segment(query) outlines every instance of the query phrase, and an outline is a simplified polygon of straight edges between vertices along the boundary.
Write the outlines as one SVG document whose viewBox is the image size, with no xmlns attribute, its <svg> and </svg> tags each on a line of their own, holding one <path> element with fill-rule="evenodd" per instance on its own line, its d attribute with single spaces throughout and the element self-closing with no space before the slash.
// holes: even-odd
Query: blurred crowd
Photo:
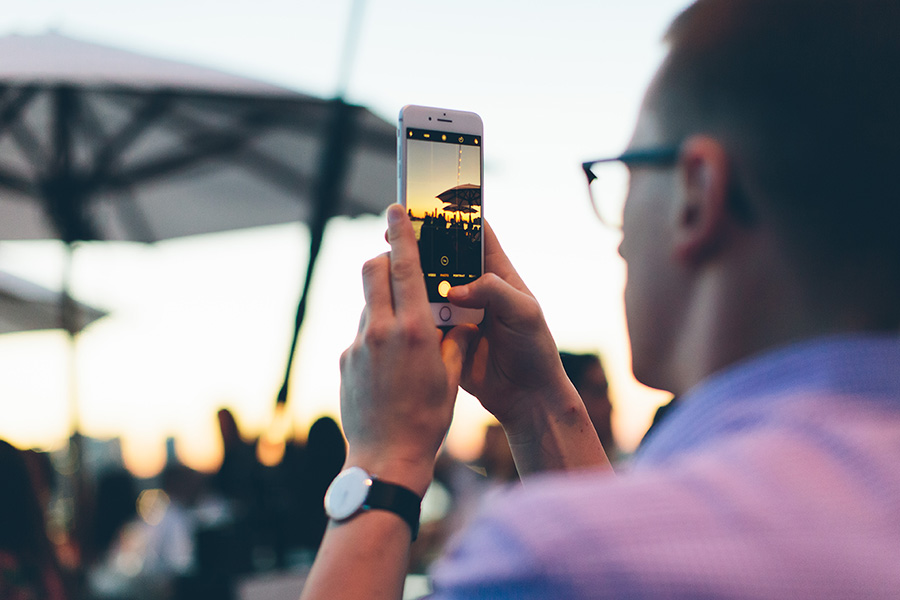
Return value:
<svg viewBox="0 0 900 600">
<path fill-rule="evenodd" d="M 98 468 L 87 465 L 80 474 L 80 485 L 67 487 L 74 495 L 65 499 L 66 476 L 59 474 L 49 454 L 19 449 L 0 441 L 0 472 L 5 483 L 0 502 L 0 598 L 20 600 L 49 599 L 129 600 L 133 599 L 236 598 L 236 582 L 253 574 L 304 568 L 310 564 L 328 523 L 321 503 L 328 484 L 340 470 L 346 453 L 343 434 L 335 421 L 325 416 L 313 423 L 304 442 L 287 440 L 282 461 L 268 467 L 257 459 L 257 441 L 244 438 L 233 415 L 224 408 L 218 414 L 224 450 L 222 465 L 214 474 L 200 473 L 180 463 L 172 452 L 163 471 L 156 478 L 138 479 L 125 469 L 120 458 Z M 62 527 L 57 516 L 59 502 L 75 503 L 74 522 Z"/>
<path fill-rule="evenodd" d="M 238 582 L 258 575 L 289 572 L 303 574 L 310 568 L 328 523 L 323 506 L 324 493 L 344 463 L 346 448 L 342 430 L 331 417 L 322 417 L 311 426 L 304 440 L 289 439 L 277 464 L 269 467 L 259 460 L 259 446 L 264 440 L 247 438 L 229 409 L 220 409 L 218 419 L 224 454 L 220 468 L 212 474 L 198 472 L 180 463 L 172 451 L 163 472 L 150 479 L 138 479 L 124 468 L 118 447 L 103 461 L 91 461 L 82 469 L 76 486 L 48 453 L 18 449 L 0 440 L 0 472 L 5 483 L 0 501 L 0 597 L 5 600 L 109 600 L 213 598 L 238 599 Z M 504 433 L 500 425 L 487 426 L 479 458 L 467 464 L 445 452 L 439 457 L 435 480 L 423 501 L 421 534 L 412 549 L 410 573 L 422 573 L 490 491 L 518 483 L 518 474 Z M 617 454 L 611 421 L 612 411 L 606 378 L 598 355 L 560 353 L 565 369 L 583 398 L 600 437 L 611 457 Z M 74 506 L 70 523 L 61 523 L 60 515 Z"/>
</svg>

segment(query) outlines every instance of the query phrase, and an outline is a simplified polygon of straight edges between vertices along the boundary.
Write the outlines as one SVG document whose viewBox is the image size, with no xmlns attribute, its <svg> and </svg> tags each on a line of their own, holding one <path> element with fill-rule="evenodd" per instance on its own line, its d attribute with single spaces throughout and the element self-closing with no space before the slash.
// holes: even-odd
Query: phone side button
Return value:
<svg viewBox="0 0 900 600">
<path fill-rule="evenodd" d="M 451 317 L 451 309 L 446 306 L 440 308 L 439 315 L 440 319 L 445 322 L 449 321 Z"/>
</svg>

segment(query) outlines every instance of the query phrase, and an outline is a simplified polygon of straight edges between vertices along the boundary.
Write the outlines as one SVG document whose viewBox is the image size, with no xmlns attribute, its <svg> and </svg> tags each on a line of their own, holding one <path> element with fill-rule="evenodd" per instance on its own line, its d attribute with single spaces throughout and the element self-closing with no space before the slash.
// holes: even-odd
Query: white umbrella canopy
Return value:
<svg viewBox="0 0 900 600">
<path fill-rule="evenodd" d="M 0 270 L 0 334 L 51 329 L 65 329 L 61 316 L 60 309 L 63 298 L 62 294 Z M 108 314 L 91 306 L 78 302 L 76 329 L 78 332 L 92 322 Z"/>
<path fill-rule="evenodd" d="M 262 82 L 209 69 L 151 57 L 49 33 L 35 36 L 11 35 L 0 39 L 0 239 L 129 240 L 149 242 L 181 236 L 294 221 L 313 223 L 325 216 L 380 213 L 395 197 L 395 127 L 361 107 L 312 97 Z"/>
<path fill-rule="evenodd" d="M 0 38 L 0 240 L 59 238 L 71 246 L 78 241 L 126 240 L 150 242 L 176 237 L 296 221 L 306 222 L 310 229 L 310 257 L 297 311 L 295 331 L 279 403 L 286 402 L 288 375 L 304 314 L 311 275 L 329 218 L 339 215 L 378 214 L 395 199 L 396 127 L 362 107 L 313 97 L 259 81 L 48 33 L 34 36 L 13 35 Z"/>
</svg>

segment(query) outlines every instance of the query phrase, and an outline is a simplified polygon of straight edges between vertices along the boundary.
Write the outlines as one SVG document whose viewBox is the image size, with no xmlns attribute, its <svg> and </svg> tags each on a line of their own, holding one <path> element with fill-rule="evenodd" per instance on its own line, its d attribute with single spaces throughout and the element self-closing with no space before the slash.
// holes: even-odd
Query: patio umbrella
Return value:
<svg viewBox="0 0 900 600">
<path fill-rule="evenodd" d="M 62 294 L 0 270 L 0 334 L 38 330 L 65 329 L 60 312 L 60 307 L 64 299 Z M 77 302 L 77 320 L 74 325 L 78 332 L 92 322 L 106 315 L 105 312 L 85 304 Z"/>
<path fill-rule="evenodd" d="M 463 183 L 465 184 L 455 186 L 438 194 L 437 197 L 440 201 L 449 204 L 465 204 L 471 206 L 481 206 L 481 187 L 472 183 Z"/>
<path fill-rule="evenodd" d="M 444 203 L 459 207 L 465 206 L 470 208 L 474 206 L 481 206 L 481 187 L 474 184 L 462 184 L 449 189 L 436 196 L 439 199 Z M 474 212 L 470 210 L 466 212 Z M 446 208 L 443 210 L 450 210 Z"/>
<path fill-rule="evenodd" d="M 77 241 L 122 240 L 150 242 L 183 236 L 295 221 L 305 222 L 311 230 L 310 257 L 300 298 L 287 373 L 305 311 L 307 292 L 326 225 L 331 216 L 379 213 L 395 198 L 395 127 L 360 106 L 312 97 L 260 81 L 47 33 L 33 36 L 14 35 L 0 38 L 0 239 L 60 238 L 71 248 Z M 287 374 L 277 402 L 287 399 Z"/>
<path fill-rule="evenodd" d="M 256 80 L 48 33 L 34 36 L 13 35 L 0 38 L 0 239 L 61 239 L 69 250 L 63 278 L 63 291 L 70 290 L 72 250 L 79 241 L 124 240 L 150 242 L 191 235 L 288 222 L 306 222 L 310 231 L 310 253 L 284 378 L 276 403 L 282 407 L 288 397 L 288 381 L 313 271 L 329 218 L 379 213 L 395 198 L 395 127 L 364 108 L 336 100 L 321 99 Z M 79 306 L 64 301 L 63 315 L 73 348 Z M 81 486 L 77 415 L 73 414 L 74 485 Z"/>
<path fill-rule="evenodd" d="M 448 204 L 441 209 L 446 212 L 453 212 L 461 214 L 472 214 L 478 212 L 476 206 L 480 208 L 481 202 L 481 187 L 473 184 L 460 184 L 443 192 L 436 197 L 446 204 Z"/>
</svg>

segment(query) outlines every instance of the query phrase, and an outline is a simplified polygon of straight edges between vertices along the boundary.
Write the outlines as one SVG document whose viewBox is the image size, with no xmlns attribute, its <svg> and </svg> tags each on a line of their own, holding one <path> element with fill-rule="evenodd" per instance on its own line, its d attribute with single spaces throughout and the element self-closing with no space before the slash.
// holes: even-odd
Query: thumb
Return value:
<svg viewBox="0 0 900 600">
<path fill-rule="evenodd" d="M 487 273 L 473 283 L 462 286 L 455 286 L 449 291 L 448 298 L 453 304 L 467 308 L 479 308 L 488 310 L 499 316 L 513 316 L 535 302 L 534 298 L 528 294 L 517 289 L 495 274 Z"/>
</svg>

